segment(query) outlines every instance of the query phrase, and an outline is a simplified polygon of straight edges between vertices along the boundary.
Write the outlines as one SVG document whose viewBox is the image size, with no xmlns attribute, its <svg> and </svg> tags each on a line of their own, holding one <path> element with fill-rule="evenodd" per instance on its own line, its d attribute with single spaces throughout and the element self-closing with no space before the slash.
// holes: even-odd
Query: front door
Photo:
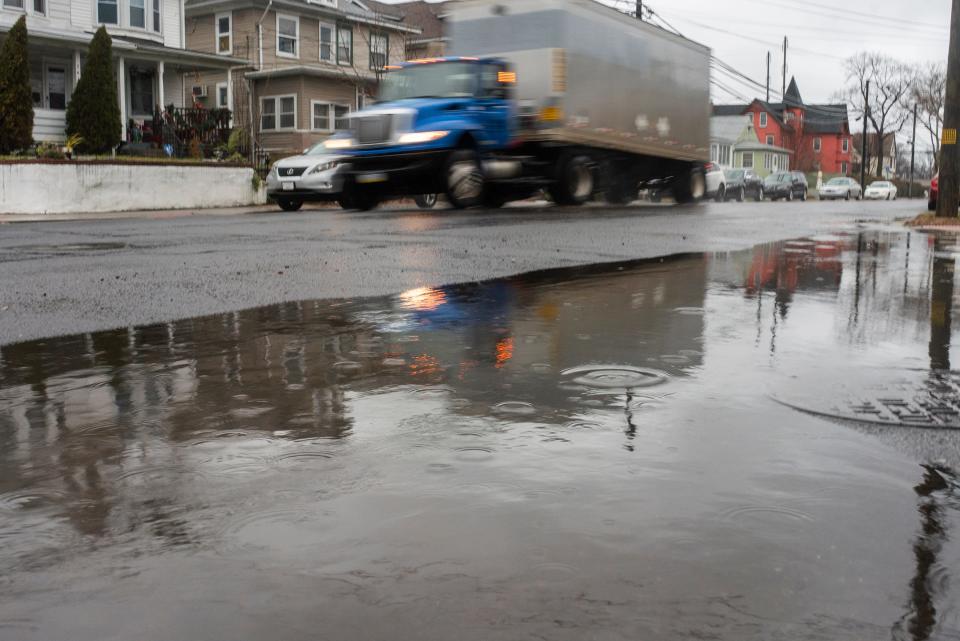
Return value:
<svg viewBox="0 0 960 641">
<path fill-rule="evenodd" d="M 44 87 L 43 96 L 44 108 L 56 110 L 66 110 L 67 86 L 67 65 L 61 64 L 45 64 L 44 71 Z"/>
</svg>

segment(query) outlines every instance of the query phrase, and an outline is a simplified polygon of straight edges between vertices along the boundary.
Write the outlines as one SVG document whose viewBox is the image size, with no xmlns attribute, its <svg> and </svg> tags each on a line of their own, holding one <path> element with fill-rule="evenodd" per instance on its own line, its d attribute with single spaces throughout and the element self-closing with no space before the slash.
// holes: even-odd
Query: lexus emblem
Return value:
<svg viewBox="0 0 960 641">
<path fill-rule="evenodd" d="M 291 168 L 290 168 L 286 170 L 286 175 L 292 175 L 294 174 L 294 170 Z"/>
</svg>

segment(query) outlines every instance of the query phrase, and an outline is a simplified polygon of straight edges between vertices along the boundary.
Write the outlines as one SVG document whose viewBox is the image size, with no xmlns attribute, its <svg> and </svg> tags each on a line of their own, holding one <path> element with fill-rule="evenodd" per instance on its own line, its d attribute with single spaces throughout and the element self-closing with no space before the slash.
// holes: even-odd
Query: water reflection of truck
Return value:
<svg viewBox="0 0 960 641">
<path fill-rule="evenodd" d="M 693 202 L 705 193 L 703 165 L 708 158 L 709 84 L 709 49 L 684 38 L 630 17 L 593 0 L 467 0 L 452 7 L 448 18 L 453 56 L 412 61 L 388 68 L 382 84 L 380 103 L 351 115 L 351 133 L 327 142 L 352 155 L 345 188 L 348 203 L 362 210 L 374 207 L 385 197 L 444 192 L 455 207 L 498 206 L 545 189 L 558 204 L 580 204 L 602 192 L 610 203 L 628 203 L 646 183 L 667 184 L 677 202 Z"/>
</svg>

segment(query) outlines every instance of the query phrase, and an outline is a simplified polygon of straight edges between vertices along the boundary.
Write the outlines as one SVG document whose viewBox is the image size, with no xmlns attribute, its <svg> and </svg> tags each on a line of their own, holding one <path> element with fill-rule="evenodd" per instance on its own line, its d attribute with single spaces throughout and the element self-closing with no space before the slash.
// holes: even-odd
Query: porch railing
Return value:
<svg viewBox="0 0 960 641">
<path fill-rule="evenodd" d="M 165 110 L 156 109 L 152 120 L 149 124 L 149 131 L 144 132 L 144 141 L 155 142 L 161 146 L 170 145 L 175 156 L 182 157 L 198 153 L 205 157 L 211 157 L 216 149 L 227 144 L 231 131 L 231 112 L 227 109 L 180 108 L 168 106 Z"/>
</svg>

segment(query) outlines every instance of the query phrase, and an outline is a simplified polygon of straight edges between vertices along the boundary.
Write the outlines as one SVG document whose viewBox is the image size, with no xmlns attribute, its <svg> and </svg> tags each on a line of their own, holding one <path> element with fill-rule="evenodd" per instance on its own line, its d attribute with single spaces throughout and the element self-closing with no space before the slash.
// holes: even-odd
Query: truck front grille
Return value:
<svg viewBox="0 0 960 641">
<path fill-rule="evenodd" d="M 390 139 L 391 129 L 391 116 L 387 114 L 374 116 L 356 118 L 356 130 L 358 143 L 362 145 L 382 143 L 386 142 Z"/>
</svg>

